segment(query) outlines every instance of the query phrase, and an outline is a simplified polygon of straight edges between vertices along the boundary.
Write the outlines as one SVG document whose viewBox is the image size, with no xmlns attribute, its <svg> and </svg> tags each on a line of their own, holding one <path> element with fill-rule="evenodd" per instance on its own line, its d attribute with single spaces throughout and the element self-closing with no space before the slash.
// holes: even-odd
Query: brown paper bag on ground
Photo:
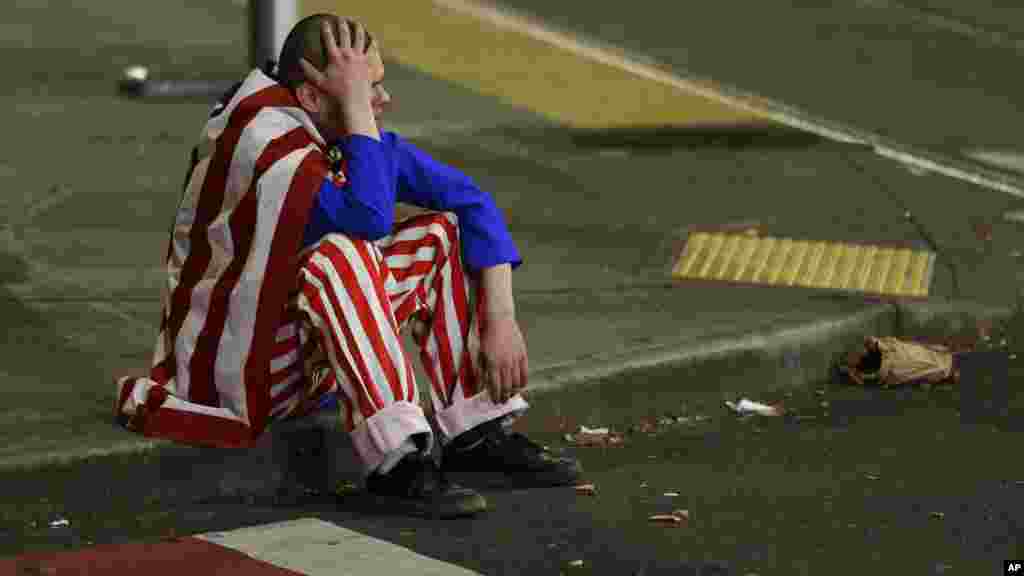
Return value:
<svg viewBox="0 0 1024 576">
<path fill-rule="evenodd" d="M 859 354 L 848 359 L 848 363 L 840 368 L 857 384 L 862 385 L 873 382 L 885 387 L 914 383 L 929 383 L 933 384 L 949 380 L 955 381 L 956 375 L 953 364 L 953 353 L 948 347 L 915 343 L 890 337 L 869 337 L 865 339 L 864 350 Z"/>
</svg>

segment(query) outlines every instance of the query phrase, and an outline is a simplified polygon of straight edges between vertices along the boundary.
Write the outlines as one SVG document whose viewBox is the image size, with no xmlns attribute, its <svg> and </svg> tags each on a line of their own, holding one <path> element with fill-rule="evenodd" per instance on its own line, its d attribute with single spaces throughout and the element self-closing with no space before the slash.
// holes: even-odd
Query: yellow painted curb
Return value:
<svg viewBox="0 0 1024 576">
<path fill-rule="evenodd" d="M 300 16 L 326 11 L 359 19 L 380 39 L 384 56 L 439 78 L 494 97 L 507 104 L 530 110 L 568 127 L 588 129 L 671 126 L 726 126 L 775 125 L 755 111 L 726 102 L 704 89 L 675 85 L 655 79 L 615 60 L 614 56 L 592 47 L 583 48 L 574 38 L 532 24 L 476 3 L 463 0 L 383 0 L 353 3 L 334 0 L 301 0 Z"/>
</svg>

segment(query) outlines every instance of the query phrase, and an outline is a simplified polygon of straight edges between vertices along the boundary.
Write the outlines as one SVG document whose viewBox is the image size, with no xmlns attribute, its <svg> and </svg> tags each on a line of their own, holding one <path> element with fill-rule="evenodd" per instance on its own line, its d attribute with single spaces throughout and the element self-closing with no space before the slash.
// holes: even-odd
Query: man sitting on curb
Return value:
<svg viewBox="0 0 1024 576">
<path fill-rule="evenodd" d="M 378 131 L 377 118 L 391 101 L 382 84 L 384 70 L 378 44 L 357 22 L 323 14 L 300 20 L 285 40 L 275 75 L 256 69 L 215 108 L 195 151 L 171 235 L 160 332 L 149 376 L 119 378 L 116 411 L 120 423 L 139 433 L 192 444 L 231 447 L 251 446 L 271 422 L 306 415 L 328 395 L 337 394 L 343 421 L 362 464 L 367 492 L 381 505 L 420 515 L 447 517 L 473 514 L 487 508 L 482 495 L 447 481 L 446 471 L 499 471 L 519 486 L 561 486 L 578 480 L 581 468 L 574 459 L 556 458 L 507 426 L 528 407 L 520 393 L 527 385 L 527 350 L 514 314 L 510 271 L 522 262 L 497 206 L 468 176 L 441 164 L 394 133 Z M 430 456 L 434 434 L 418 401 L 411 360 L 401 345 L 400 329 L 410 324 L 430 381 L 435 423 L 443 444 L 441 468 Z M 433 210 L 394 223 L 396 201 Z"/>
</svg>

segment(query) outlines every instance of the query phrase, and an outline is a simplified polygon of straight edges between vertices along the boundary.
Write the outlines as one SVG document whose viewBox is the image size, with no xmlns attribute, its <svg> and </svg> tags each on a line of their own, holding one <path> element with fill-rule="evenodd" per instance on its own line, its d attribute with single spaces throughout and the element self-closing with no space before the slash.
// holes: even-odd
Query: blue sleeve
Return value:
<svg viewBox="0 0 1024 576">
<path fill-rule="evenodd" d="M 512 239 L 502 214 L 490 194 L 481 190 L 470 177 L 452 167 L 446 166 L 392 132 L 381 134 L 384 141 L 391 144 L 397 169 L 397 201 L 439 211 L 450 211 L 457 215 L 465 264 L 472 271 L 510 262 L 513 269 L 521 265 L 522 259 Z"/>
<path fill-rule="evenodd" d="M 304 246 L 312 245 L 328 233 L 340 233 L 367 240 L 376 240 L 392 233 L 397 179 L 395 157 L 389 144 L 361 135 L 350 135 L 336 142 L 346 162 L 344 173 L 347 180 L 339 186 L 330 178 L 325 178 L 314 202 L 305 231 Z"/>
</svg>

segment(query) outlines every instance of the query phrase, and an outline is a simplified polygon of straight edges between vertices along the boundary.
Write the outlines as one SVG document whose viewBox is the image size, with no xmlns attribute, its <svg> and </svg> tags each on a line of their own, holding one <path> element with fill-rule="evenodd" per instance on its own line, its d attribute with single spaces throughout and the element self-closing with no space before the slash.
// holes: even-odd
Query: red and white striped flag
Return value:
<svg viewBox="0 0 1024 576">
<path fill-rule="evenodd" d="M 271 402 L 268 377 L 275 343 L 274 336 L 296 282 L 302 237 L 312 203 L 329 167 L 323 148 L 325 142 L 291 93 L 261 71 L 255 69 L 208 121 L 196 151 L 174 223 L 166 257 L 167 279 L 163 291 L 162 319 L 151 369 L 147 377 L 121 377 L 117 382 L 116 412 L 120 422 L 140 434 L 196 445 L 242 447 L 251 445 L 268 424 Z"/>
</svg>

